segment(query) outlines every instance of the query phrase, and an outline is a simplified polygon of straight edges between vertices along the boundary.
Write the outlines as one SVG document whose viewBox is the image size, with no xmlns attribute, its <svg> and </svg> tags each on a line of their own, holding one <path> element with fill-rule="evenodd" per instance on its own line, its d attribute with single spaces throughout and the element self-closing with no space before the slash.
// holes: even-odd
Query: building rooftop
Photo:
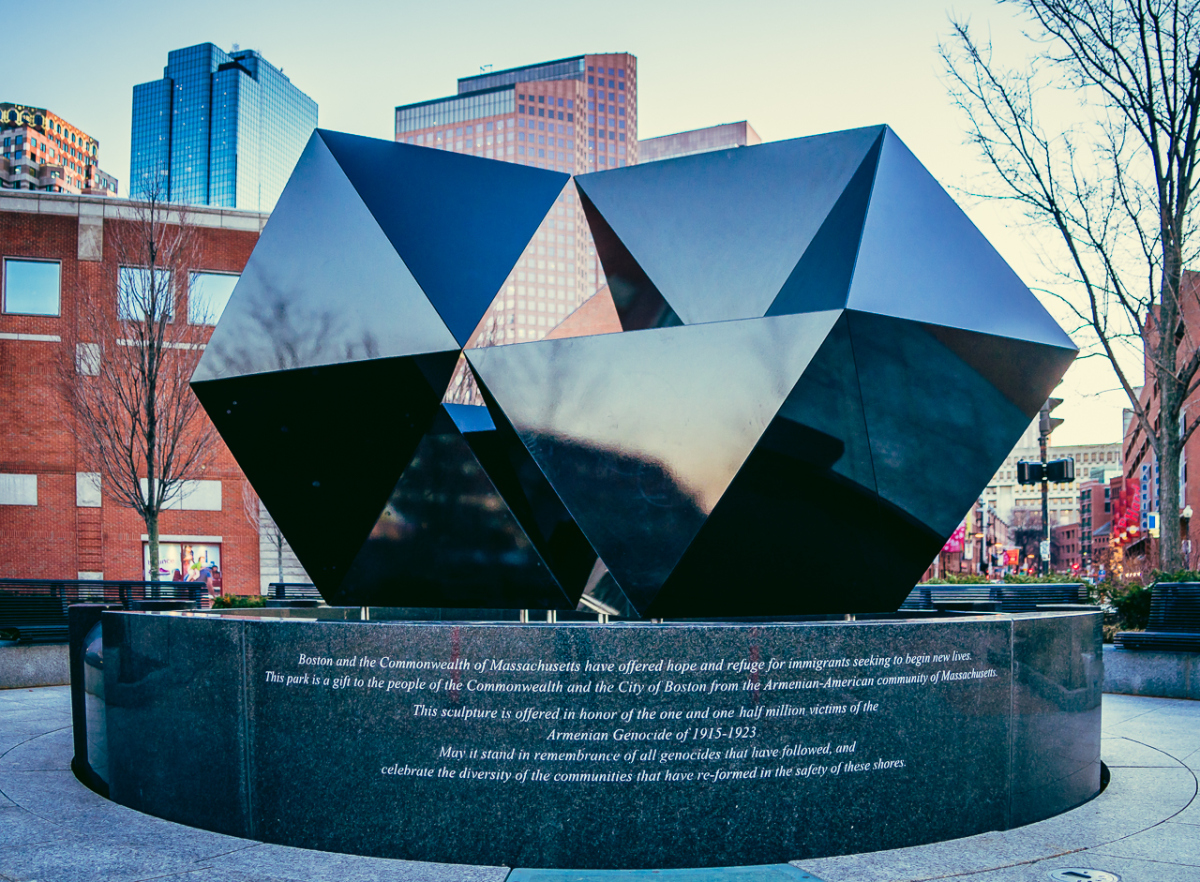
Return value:
<svg viewBox="0 0 1200 882">
<path fill-rule="evenodd" d="M 584 76 L 585 64 L 585 55 L 579 55 L 567 58 L 521 66 L 498 71 L 489 71 L 458 79 L 458 93 L 462 95 L 502 86 L 511 86 L 517 83 L 542 80 L 580 79 Z"/>
<path fill-rule="evenodd" d="M 58 194 L 33 191 L 5 191 L 0 191 L 0 211 L 14 211 L 65 216 L 87 216 L 104 219 L 134 220 L 138 218 L 136 202 L 126 199 L 68 194 Z M 270 214 L 264 213 L 190 205 L 182 206 L 168 205 L 164 208 L 186 211 L 189 222 L 196 226 L 261 231 Z"/>
</svg>

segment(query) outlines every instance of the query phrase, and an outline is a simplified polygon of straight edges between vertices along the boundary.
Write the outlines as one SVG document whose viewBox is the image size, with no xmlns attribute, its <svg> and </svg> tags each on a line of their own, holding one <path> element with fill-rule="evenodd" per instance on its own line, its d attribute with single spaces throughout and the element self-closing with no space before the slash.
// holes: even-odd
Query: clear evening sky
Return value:
<svg viewBox="0 0 1200 882">
<path fill-rule="evenodd" d="M 587 52 L 630 52 L 638 57 L 640 138 L 747 118 L 766 141 L 888 122 L 945 187 L 979 189 L 984 168 L 964 139 L 963 121 L 947 97 L 936 44 L 947 37 L 951 11 L 994 39 L 998 56 L 1017 65 L 1041 47 L 1025 39 L 1011 8 L 977 0 L 948 4 L 943 0 L 869 0 L 715 3 L 704 0 L 610 0 L 596 3 L 547 0 L 514 3 L 450 0 L 436 3 L 296 0 L 287 3 L 216 0 L 186 4 L 126 0 L 120 4 L 67 0 L 54 6 L 52 35 L 34 41 L 11 33 L 3 53 L 4 79 L 0 99 L 50 108 L 100 140 L 100 166 L 120 179 L 122 193 L 127 192 L 132 86 L 161 77 L 168 51 L 203 42 L 258 50 L 319 104 L 321 127 L 391 139 L 395 105 L 453 94 L 457 77 L 478 73 L 483 64 L 499 69 Z M 1077 362 L 1056 394 L 1067 400 L 1055 413 L 1067 419 L 1053 440 L 1060 444 L 1119 441 L 1123 394 L 1100 358 Z M 955 193 L 961 205 L 1029 285 L 1045 277 L 1036 240 L 999 202 L 979 202 Z M 1044 301 L 1061 321 L 1062 308 Z"/>
</svg>

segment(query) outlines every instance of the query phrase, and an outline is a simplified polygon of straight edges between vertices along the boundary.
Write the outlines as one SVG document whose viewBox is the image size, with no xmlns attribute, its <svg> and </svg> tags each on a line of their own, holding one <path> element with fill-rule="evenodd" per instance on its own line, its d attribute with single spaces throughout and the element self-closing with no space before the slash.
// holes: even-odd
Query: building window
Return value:
<svg viewBox="0 0 1200 882">
<path fill-rule="evenodd" d="M 77 507 L 101 507 L 102 502 L 101 483 L 101 474 L 97 472 L 76 472 Z"/>
<path fill-rule="evenodd" d="M 100 343 L 77 343 L 76 348 L 76 367 L 79 374 L 87 376 L 97 376 L 100 371 L 102 350 Z"/>
<path fill-rule="evenodd" d="M 38 506 L 37 475 L 23 474 L 0 474 L 0 505 Z"/>
<path fill-rule="evenodd" d="M 232 273 L 194 272 L 190 275 L 188 295 L 188 322 L 194 324 L 215 325 L 223 312 L 240 276 Z"/>
<path fill-rule="evenodd" d="M 117 293 L 119 318 L 126 321 L 145 321 L 149 310 L 170 320 L 174 315 L 172 276 L 168 271 L 160 269 L 154 271 L 141 267 L 119 267 Z"/>
<path fill-rule="evenodd" d="M 4 259 L 4 312 L 12 314 L 55 316 L 60 315 L 60 299 L 61 267 L 59 262 L 17 259 Z"/>
<path fill-rule="evenodd" d="M 220 480 L 185 480 L 176 484 L 169 496 L 163 501 L 163 510 L 210 511 L 222 511 L 222 484 Z M 141 491 L 145 496 L 149 491 L 147 478 L 140 479 Z"/>
</svg>

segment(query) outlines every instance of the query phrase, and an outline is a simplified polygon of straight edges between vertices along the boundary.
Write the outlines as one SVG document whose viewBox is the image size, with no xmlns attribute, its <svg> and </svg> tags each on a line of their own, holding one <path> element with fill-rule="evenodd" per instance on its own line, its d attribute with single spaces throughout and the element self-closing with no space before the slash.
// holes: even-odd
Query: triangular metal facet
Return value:
<svg viewBox="0 0 1200 882">
<path fill-rule="evenodd" d="M 764 316 L 880 134 L 881 126 L 708 153 L 578 176 L 575 181 L 685 325 Z"/>
<path fill-rule="evenodd" d="M 336 592 L 422 437 L 430 429 L 458 353 L 452 352 L 324 366 L 195 383 L 193 390 L 307 572 L 327 597 Z"/>
<path fill-rule="evenodd" d="M 464 346 L 570 177 L 561 173 L 423 147 L 321 130 L 319 133 L 376 220 L 458 342 Z"/>
<path fill-rule="evenodd" d="M 1028 425 L 1030 417 L 987 380 L 919 323 L 851 311 L 847 313 L 878 494 L 945 539 L 952 533 Z"/>
<path fill-rule="evenodd" d="M 567 597 L 474 454 L 467 439 L 478 433 L 495 434 L 495 426 L 483 406 L 442 404 L 428 433 L 423 437 L 342 582 L 337 596 L 326 598 L 335 604 L 410 607 L 476 607 L 573 609 L 578 599 Z"/>
<path fill-rule="evenodd" d="M 238 282 L 192 379 L 198 382 L 248 374 L 455 349 L 458 344 L 329 151 L 319 133 L 313 133 Z"/>
<path fill-rule="evenodd" d="M 1008 400 L 1032 420 L 1077 355 L 1077 350 L 935 325 L 924 325 L 925 330 L 989 382 Z"/>
<path fill-rule="evenodd" d="M 1073 349 L 1071 340 L 989 242 L 894 133 L 890 129 L 885 134 L 847 306 L 855 310 Z"/>
<path fill-rule="evenodd" d="M 618 315 L 621 326 L 626 331 L 675 326 L 683 324 L 621 240 L 581 189 L 579 195 L 606 278 L 609 295 Z"/>
<path fill-rule="evenodd" d="M 830 312 L 528 343 L 466 352 L 485 394 L 494 398 L 627 597 L 639 608 L 647 606 L 776 414 L 840 315 Z"/>
<path fill-rule="evenodd" d="M 843 313 L 783 404 L 760 444 L 773 448 L 816 469 L 826 469 L 871 492 L 877 490 L 847 318 Z"/>
<path fill-rule="evenodd" d="M 817 311 L 844 307 L 847 301 L 860 241 L 870 199 L 882 138 L 881 134 L 846 187 L 768 310 L 767 315 Z"/>
</svg>

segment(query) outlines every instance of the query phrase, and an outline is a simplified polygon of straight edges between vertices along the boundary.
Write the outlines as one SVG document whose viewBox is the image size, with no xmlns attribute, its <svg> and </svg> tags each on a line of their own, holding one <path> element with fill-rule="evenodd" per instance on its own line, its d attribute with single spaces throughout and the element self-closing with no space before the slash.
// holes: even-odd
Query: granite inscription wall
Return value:
<svg viewBox="0 0 1200 882">
<path fill-rule="evenodd" d="M 223 686 L 247 722 L 230 740 L 230 754 L 247 756 L 232 813 L 214 783 L 214 817 L 239 818 L 229 832 L 307 847 L 451 862 L 562 867 L 659 867 L 762 863 L 816 855 L 894 847 L 1007 827 L 1014 817 L 1016 742 L 1012 618 L 791 625 L 568 626 L 237 622 L 161 617 L 155 628 L 237 627 L 243 654 Z M 1090 735 L 1075 745 L 1057 728 L 1054 749 L 1063 753 L 1058 779 L 1099 766 Z M 116 800 L 136 805 L 146 791 L 144 770 L 122 766 L 115 746 L 112 791 Z M 1082 667 L 1080 683 L 1058 696 L 1059 714 L 1092 714 Z M 111 727 L 134 727 L 137 715 L 110 711 Z M 123 631 L 144 624 L 121 615 Z"/>
</svg>

